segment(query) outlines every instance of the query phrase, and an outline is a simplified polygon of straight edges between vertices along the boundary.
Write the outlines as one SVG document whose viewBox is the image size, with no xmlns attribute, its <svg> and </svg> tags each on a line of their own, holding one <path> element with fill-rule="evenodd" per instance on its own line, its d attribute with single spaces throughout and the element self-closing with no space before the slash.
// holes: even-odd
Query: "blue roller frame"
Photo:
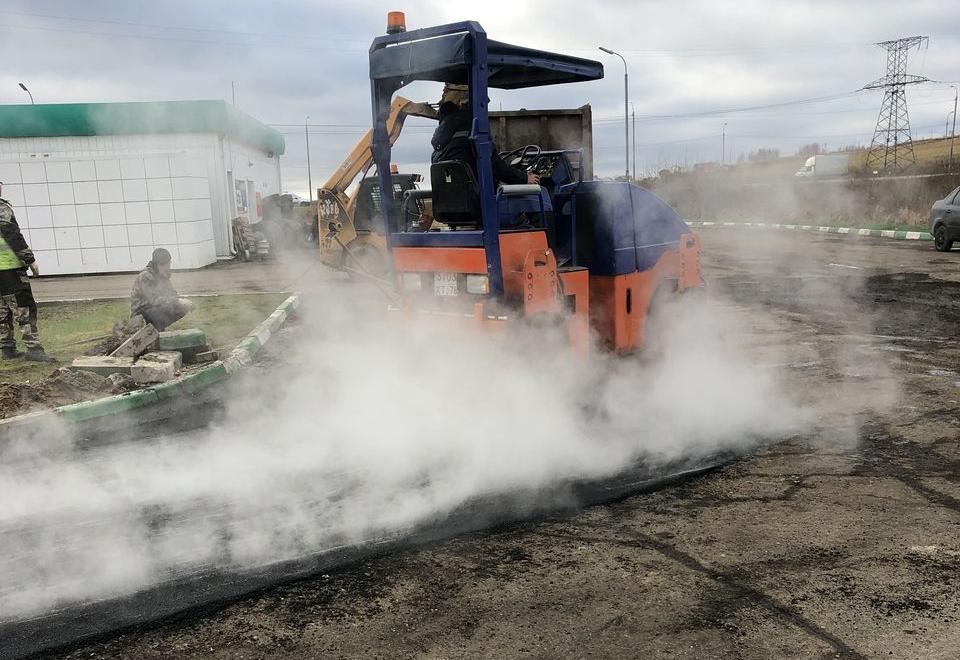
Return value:
<svg viewBox="0 0 960 660">
<path fill-rule="evenodd" d="M 392 190 L 390 167 L 391 148 L 386 126 L 393 94 L 403 86 L 416 80 L 466 83 L 469 87 L 469 99 L 473 120 L 470 137 L 475 147 L 483 231 L 482 238 L 491 293 L 498 297 L 503 295 L 503 277 L 499 239 L 499 222 L 491 162 L 492 148 L 488 116 L 488 85 L 490 76 L 487 33 L 474 20 L 456 23 L 381 36 L 374 40 L 369 50 L 373 129 L 372 151 L 380 179 L 381 190 Z M 599 62 L 494 42 L 498 72 L 505 72 L 502 88 L 515 88 L 603 78 L 603 68 Z M 392 265 L 393 234 L 398 228 L 396 202 L 391 195 L 381 195 L 381 201 L 385 224 L 385 237 Z M 389 52 L 389 48 L 397 48 L 396 56 Z M 466 39 L 458 40 L 453 35 L 464 35 Z"/>
</svg>

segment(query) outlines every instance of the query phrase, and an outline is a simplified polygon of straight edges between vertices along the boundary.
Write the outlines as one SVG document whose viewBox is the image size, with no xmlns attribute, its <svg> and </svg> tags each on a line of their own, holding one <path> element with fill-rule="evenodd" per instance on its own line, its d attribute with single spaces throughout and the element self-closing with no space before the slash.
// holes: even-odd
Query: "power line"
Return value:
<svg viewBox="0 0 960 660">
<path fill-rule="evenodd" d="M 649 121 L 667 119 L 709 117 L 730 114 L 798 105 L 812 104 L 836 100 L 854 96 L 859 92 L 846 92 L 839 94 L 758 105 L 720 109 L 687 113 L 674 113 L 658 115 L 643 115 L 637 117 L 639 121 Z M 608 121 L 603 119 L 595 121 Z"/>
<path fill-rule="evenodd" d="M 804 112 L 795 112 L 752 114 L 744 114 L 743 117 L 759 118 L 816 116 L 840 114 L 872 112 L 874 110 L 869 107 L 859 107 L 857 108 L 849 108 L 837 110 L 831 110 Z M 948 101 L 952 102 L 952 97 L 946 98 L 912 103 L 915 106 L 938 105 Z M 622 122 L 622 117 L 611 117 L 594 119 L 594 123 L 615 123 Z"/>
<path fill-rule="evenodd" d="M 17 16 L 75 22 L 168 30 L 185 31 L 216 34 L 227 34 L 245 37 L 300 39 L 312 42 L 319 40 L 332 42 L 361 44 L 365 46 L 370 39 L 366 35 L 353 38 L 334 37 L 309 33 L 293 33 L 248 31 L 218 28 L 163 24 L 102 18 L 96 18 L 29 12 L 2 10 L 0 13 Z M 785 53 L 807 51 L 822 51 L 828 49 L 841 49 L 865 47 L 873 44 L 865 42 L 825 42 L 823 43 L 806 43 L 786 46 L 782 44 L 766 46 L 731 46 L 696 48 L 622 49 L 622 52 L 642 56 L 688 55 L 693 56 L 714 56 L 728 54 L 755 53 L 764 53 L 768 52 Z M 564 48 L 563 52 L 595 52 L 595 46 L 581 48 Z M 42 29 L 38 26 L 4 26 L 23 29 Z M 947 33 L 937 36 L 952 37 L 954 33 Z M 59 28 L 64 31 L 75 31 L 64 28 Z M 77 31 L 81 33 L 90 33 L 85 31 Z"/>
<path fill-rule="evenodd" d="M 871 136 L 873 132 L 866 132 L 835 134 L 819 134 L 797 135 L 767 134 L 735 134 L 731 137 L 755 139 L 813 139 L 843 137 L 862 137 Z M 939 124 L 920 127 L 917 129 L 923 131 L 928 130 L 942 130 L 942 126 Z"/>
<path fill-rule="evenodd" d="M 12 25 L 4 22 L 3 28 L 79 34 L 114 38 L 143 39 L 212 45 L 235 46 L 250 49 L 251 43 L 206 39 L 194 39 L 181 37 L 141 34 L 126 34 L 119 32 L 104 32 L 47 26 Z M 367 52 L 364 48 L 351 49 L 340 46 L 301 46 L 282 42 L 268 44 L 272 47 L 276 47 L 306 51 L 326 51 L 335 50 L 339 52 Z"/>
<path fill-rule="evenodd" d="M 154 29 L 187 31 L 220 34 L 230 34 L 240 36 L 255 36 L 269 38 L 285 38 L 302 39 L 312 41 L 319 40 L 347 43 L 367 44 L 368 38 L 349 39 L 312 34 L 299 34 L 243 31 L 219 28 L 168 25 L 100 18 L 94 19 L 90 18 L 0 10 L 0 13 L 19 16 L 89 23 L 95 23 L 134 27 L 144 27 Z"/>
<path fill-rule="evenodd" d="M 872 132 L 861 132 L 857 133 L 791 135 L 777 134 L 735 134 L 727 133 L 727 138 L 774 140 L 801 139 L 846 138 L 866 137 L 871 136 Z M 717 140 L 718 136 L 715 132 L 711 134 L 688 138 L 680 138 L 673 140 L 645 143 L 638 143 L 639 147 L 660 146 L 710 140 Z M 595 145 L 593 150 L 621 149 L 623 145 Z M 939 124 L 920 127 L 919 131 L 936 130 L 943 129 Z"/>
<path fill-rule="evenodd" d="M 369 37 L 346 38 L 327 37 L 304 33 L 281 33 L 234 30 L 230 29 L 161 24 L 103 18 L 96 18 L 4 10 L 0 13 L 9 15 L 65 21 L 170 30 L 275 38 L 303 39 L 312 41 L 320 39 L 345 43 L 367 44 Z M 871 44 L 860 42 L 836 42 L 816 44 L 800 44 L 793 46 L 761 46 L 652 49 L 625 49 L 621 52 L 642 55 L 651 55 L 655 56 L 682 54 L 704 56 L 758 52 L 792 52 L 833 48 L 863 47 Z M 569 49 L 563 49 L 568 52 L 594 52 L 595 47 Z"/>
<path fill-rule="evenodd" d="M 357 135 L 370 128 L 370 124 L 309 123 L 310 135 Z M 835 110 L 786 113 L 752 114 L 744 116 L 752 118 L 765 118 L 811 116 L 869 112 L 869 107 Z M 303 132 L 299 128 L 303 126 L 303 122 L 263 122 L 270 126 L 276 128 L 282 135 L 299 135 Z M 435 130 L 435 126 L 431 125 L 421 126 L 409 125 L 404 128 L 404 133 L 429 133 Z M 622 121 L 622 117 L 600 117 L 594 119 L 594 124 L 618 124 Z M 940 105 L 945 99 L 915 102 L 914 106 Z M 685 119 L 689 116 L 677 114 L 670 119 Z M 287 128 L 299 130 L 283 131 Z"/>
<path fill-rule="evenodd" d="M 663 141 L 643 143 L 638 143 L 636 147 L 643 147 L 660 146 L 687 143 L 709 140 L 713 140 L 717 139 L 717 134 L 710 134 L 697 137 L 687 138 L 682 138 L 674 140 Z M 622 144 L 616 145 L 598 145 L 594 146 L 594 150 L 603 150 L 622 149 Z"/>
<path fill-rule="evenodd" d="M 873 44 L 862 42 L 835 42 L 824 44 L 809 44 L 790 46 L 725 47 L 709 48 L 653 49 L 621 49 L 620 52 L 637 56 L 668 56 L 672 55 L 701 56 L 736 55 L 750 53 L 774 52 L 778 53 L 799 52 L 815 50 L 862 48 Z M 564 48 L 565 52 L 595 52 L 597 48 Z"/>
<path fill-rule="evenodd" d="M 838 94 L 759 105 L 686 113 L 677 113 L 657 115 L 639 115 L 637 120 L 644 121 L 671 119 L 680 119 L 715 116 L 797 105 L 804 105 L 829 101 L 856 96 L 857 92 L 846 92 Z M 310 124 L 310 126 L 345 128 L 369 128 L 369 124 Z M 302 122 L 267 122 L 268 125 L 275 127 L 283 127 L 302 126 Z M 595 118 L 593 123 L 621 122 L 623 117 Z M 419 128 L 433 130 L 429 127 L 410 127 L 415 129 Z"/>
</svg>

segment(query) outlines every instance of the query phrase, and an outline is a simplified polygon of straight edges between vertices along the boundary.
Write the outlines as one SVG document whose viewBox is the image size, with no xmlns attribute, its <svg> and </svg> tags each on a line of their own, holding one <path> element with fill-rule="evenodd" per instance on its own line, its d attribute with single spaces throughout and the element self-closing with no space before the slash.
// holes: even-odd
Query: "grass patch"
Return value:
<svg viewBox="0 0 960 660">
<path fill-rule="evenodd" d="M 129 303 L 125 300 L 108 301 L 47 303 L 39 305 L 39 328 L 41 341 L 48 352 L 66 365 L 111 333 L 114 323 L 129 316 Z M 231 348 L 271 313 L 286 298 L 287 294 L 235 294 L 191 298 L 198 309 L 168 329 L 200 328 L 205 331 L 211 346 L 218 349 Z M 57 365 L 30 362 L 22 359 L 0 360 L 0 382 L 18 383 L 35 382 L 52 372 Z"/>
</svg>

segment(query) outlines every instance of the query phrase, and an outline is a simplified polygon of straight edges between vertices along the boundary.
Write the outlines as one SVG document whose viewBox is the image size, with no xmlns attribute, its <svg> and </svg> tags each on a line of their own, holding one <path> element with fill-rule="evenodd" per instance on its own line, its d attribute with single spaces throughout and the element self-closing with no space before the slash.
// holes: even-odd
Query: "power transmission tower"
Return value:
<svg viewBox="0 0 960 660">
<path fill-rule="evenodd" d="M 887 64 L 885 76 L 867 85 L 862 89 L 884 89 L 884 97 L 866 163 L 869 170 L 902 170 L 915 164 L 915 156 L 911 136 L 905 92 L 906 85 L 927 82 L 928 78 L 907 73 L 908 52 L 914 47 L 918 49 L 928 44 L 928 36 L 916 36 L 883 42 L 875 44 L 887 50 Z"/>
</svg>

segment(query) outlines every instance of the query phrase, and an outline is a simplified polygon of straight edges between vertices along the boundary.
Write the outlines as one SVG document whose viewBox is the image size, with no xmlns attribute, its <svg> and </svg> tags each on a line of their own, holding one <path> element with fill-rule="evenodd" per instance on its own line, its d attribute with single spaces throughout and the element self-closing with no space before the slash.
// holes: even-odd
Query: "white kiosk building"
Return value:
<svg viewBox="0 0 960 660">
<path fill-rule="evenodd" d="M 222 101 L 175 101 L 167 102 L 12 105 L 0 106 L 0 180 L 3 184 L 3 197 L 12 203 L 20 225 L 45 274 L 74 274 L 140 270 L 155 247 L 166 247 L 173 255 L 175 268 L 200 268 L 232 253 L 231 219 L 242 214 L 254 222 L 261 213 L 259 199 L 282 190 L 279 159 L 285 148 L 281 134 Z"/>
</svg>

